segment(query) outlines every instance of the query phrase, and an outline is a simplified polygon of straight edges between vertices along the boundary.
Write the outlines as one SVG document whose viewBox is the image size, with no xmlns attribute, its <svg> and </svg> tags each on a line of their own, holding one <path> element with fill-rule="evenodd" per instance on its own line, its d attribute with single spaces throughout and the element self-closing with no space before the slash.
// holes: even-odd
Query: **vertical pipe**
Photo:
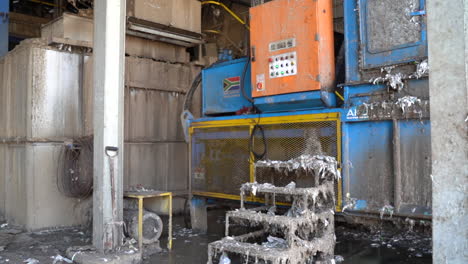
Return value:
<svg viewBox="0 0 468 264">
<path fill-rule="evenodd" d="M 143 252 L 143 209 L 143 199 L 144 198 L 140 197 L 138 199 L 138 238 L 139 248 L 140 252 Z"/>
<path fill-rule="evenodd" d="M 124 90 L 124 64 L 126 4 L 126 0 L 100 0 L 94 2 L 95 6 L 94 11 L 94 105 L 94 152 L 93 223 L 93 244 L 99 252 L 114 250 L 121 246 L 123 238 L 123 128 Z"/>
<path fill-rule="evenodd" d="M 9 1 L 5 0 L 1 1 L 0 2 L 0 57 L 4 56 L 8 51 L 9 39 Z"/>
<path fill-rule="evenodd" d="M 393 156 L 394 178 L 394 202 L 395 212 L 399 212 L 401 203 L 401 170 L 400 139 L 400 132 L 399 123 L 397 119 L 393 119 Z"/>
<path fill-rule="evenodd" d="M 172 226 L 172 221 L 173 203 L 173 196 L 172 191 L 169 196 L 169 220 L 168 241 L 169 239 L 168 245 L 168 249 L 171 250 L 172 248 L 173 239 L 172 234 L 173 224 Z"/>
</svg>

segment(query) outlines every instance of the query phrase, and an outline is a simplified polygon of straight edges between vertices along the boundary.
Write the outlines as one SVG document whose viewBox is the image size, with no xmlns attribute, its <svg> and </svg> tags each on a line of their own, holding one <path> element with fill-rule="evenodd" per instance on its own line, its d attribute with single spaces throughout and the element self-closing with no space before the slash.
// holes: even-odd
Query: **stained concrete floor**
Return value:
<svg viewBox="0 0 468 264">
<path fill-rule="evenodd" d="M 421 264 L 432 263 L 431 246 L 431 237 L 417 234 L 408 230 L 396 233 L 380 231 L 378 228 L 371 232 L 363 229 L 339 225 L 336 230 L 337 238 L 337 243 L 335 251 L 337 263 L 352 264 L 367 264 L 402 263 Z M 65 250 L 70 246 L 81 246 L 89 244 L 91 240 L 90 232 L 86 229 L 71 229 L 30 233 L 25 233 L 6 226 L 0 228 L 0 263 L 36 264 L 41 263 L 51 263 L 55 264 L 68 263 L 59 257 L 65 255 Z M 166 232 L 162 236 L 161 243 L 163 251 L 143 259 L 143 264 L 158 263 L 176 264 L 187 263 L 206 263 L 207 257 L 207 244 L 224 236 L 224 210 L 209 211 L 209 227 L 208 234 L 201 234 L 185 228 L 184 218 L 180 216 L 174 218 L 174 242 L 172 252 L 164 248 L 167 243 Z M 339 261 L 342 257 L 344 261 Z"/>
</svg>

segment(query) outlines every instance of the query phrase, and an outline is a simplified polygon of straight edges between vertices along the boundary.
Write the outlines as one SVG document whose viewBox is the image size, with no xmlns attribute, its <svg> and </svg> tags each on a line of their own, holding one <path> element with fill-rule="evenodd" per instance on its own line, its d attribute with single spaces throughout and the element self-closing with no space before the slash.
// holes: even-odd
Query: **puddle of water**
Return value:
<svg viewBox="0 0 468 264">
<path fill-rule="evenodd" d="M 375 236 L 369 235 L 365 235 L 361 232 L 346 229 L 345 233 L 340 227 L 337 231 L 337 242 L 335 250 L 335 255 L 340 255 L 345 259 L 341 262 L 336 262 L 343 264 L 401 264 L 405 263 L 418 264 L 427 264 L 432 263 L 432 255 L 418 248 L 413 250 L 411 243 L 404 247 L 395 244 L 400 243 L 388 243 L 391 238 L 377 240 Z M 188 229 L 184 229 L 183 217 L 174 217 L 174 233 L 173 250 L 169 252 L 166 248 L 162 253 L 157 254 L 145 259 L 143 263 L 166 263 L 170 264 L 193 263 L 207 263 L 207 248 L 208 244 L 221 238 L 224 234 L 224 211 L 209 211 L 208 234 L 199 234 Z M 167 234 L 163 233 L 161 245 L 166 245 L 166 240 Z M 430 248 L 430 240 L 422 242 L 426 244 L 425 249 Z"/>
</svg>

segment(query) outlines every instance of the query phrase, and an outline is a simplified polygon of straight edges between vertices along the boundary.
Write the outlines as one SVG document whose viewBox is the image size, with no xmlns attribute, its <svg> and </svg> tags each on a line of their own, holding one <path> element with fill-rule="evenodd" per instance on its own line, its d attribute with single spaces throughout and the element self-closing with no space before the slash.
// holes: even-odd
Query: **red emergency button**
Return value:
<svg viewBox="0 0 468 264">
<path fill-rule="evenodd" d="M 270 58 L 268 60 L 270 63 L 274 61 L 272 60 L 274 59 Z"/>
<path fill-rule="evenodd" d="M 261 83 L 257 83 L 257 89 L 259 90 L 263 89 L 263 84 Z"/>
</svg>

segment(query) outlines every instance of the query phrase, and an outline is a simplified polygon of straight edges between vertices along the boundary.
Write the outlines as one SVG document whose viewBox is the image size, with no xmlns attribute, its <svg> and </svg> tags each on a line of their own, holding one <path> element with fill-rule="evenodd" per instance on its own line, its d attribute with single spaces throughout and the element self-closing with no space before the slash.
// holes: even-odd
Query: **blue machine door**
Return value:
<svg viewBox="0 0 468 264">
<path fill-rule="evenodd" d="M 425 13 L 425 0 L 359 0 L 360 33 L 361 41 L 361 60 L 363 68 L 372 68 L 414 61 L 427 56 L 426 22 Z"/>
</svg>

